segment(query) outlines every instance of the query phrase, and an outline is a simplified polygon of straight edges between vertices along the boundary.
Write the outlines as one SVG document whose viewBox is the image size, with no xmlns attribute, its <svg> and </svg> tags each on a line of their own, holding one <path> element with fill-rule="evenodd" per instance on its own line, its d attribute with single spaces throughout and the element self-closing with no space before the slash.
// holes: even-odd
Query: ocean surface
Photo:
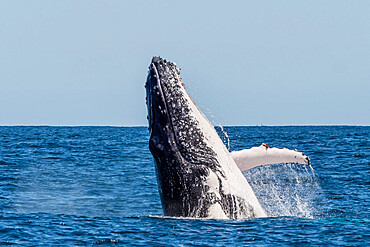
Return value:
<svg viewBox="0 0 370 247">
<path fill-rule="evenodd" d="M 302 151 L 311 158 L 312 167 L 290 164 L 259 167 L 244 173 L 269 217 L 238 221 L 226 220 L 174 218 L 163 217 L 152 158 L 148 148 L 148 130 L 144 127 L 0 127 L 0 245 L 43 246 L 115 245 L 120 246 L 272 246 L 301 245 L 370 246 L 370 127 L 337 126 L 275 127 L 225 127 L 229 140 L 218 127 L 220 135 L 231 151 L 258 146 L 262 143 L 267 143 L 272 147 L 285 147 Z"/>
</svg>

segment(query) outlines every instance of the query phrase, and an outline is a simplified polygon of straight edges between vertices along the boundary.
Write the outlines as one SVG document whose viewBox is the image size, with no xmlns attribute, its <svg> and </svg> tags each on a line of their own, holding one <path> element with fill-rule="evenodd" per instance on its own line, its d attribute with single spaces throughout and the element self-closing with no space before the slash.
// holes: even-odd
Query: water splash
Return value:
<svg viewBox="0 0 370 247">
<path fill-rule="evenodd" d="M 221 139 L 229 151 L 230 149 L 230 140 L 229 136 L 222 125 L 216 119 L 214 115 L 207 107 L 203 106 L 202 108 L 204 108 L 203 112 L 206 112 L 207 117 L 211 122 L 212 123 Z"/>
<path fill-rule="evenodd" d="M 230 140 L 229 136 L 222 125 L 217 121 L 215 116 L 206 106 L 202 106 L 202 108 L 204 108 L 203 112 L 206 112 L 207 117 L 211 122 L 215 128 L 221 139 L 229 151 L 230 149 Z"/>
<path fill-rule="evenodd" d="M 245 176 L 259 199 L 262 206 L 265 210 L 268 216 L 272 217 L 283 216 L 289 216 L 309 218 L 314 218 L 320 214 L 317 201 L 322 194 L 321 189 L 311 165 L 309 169 L 305 166 L 294 164 L 282 164 L 280 165 L 274 165 L 255 168 L 244 173 Z"/>
<path fill-rule="evenodd" d="M 225 144 L 226 145 L 227 143 L 227 146 L 226 146 L 229 151 L 230 149 L 230 140 L 229 136 L 225 130 L 224 129 L 222 125 L 214 125 L 220 128 L 221 132 L 222 134 L 223 132 L 223 138 L 221 138 L 222 140 Z"/>
<path fill-rule="evenodd" d="M 191 87 L 187 87 L 187 91 L 191 97 L 193 99 L 198 103 L 196 104 L 202 111 L 206 116 L 207 119 L 212 123 L 220 137 L 223 142 L 229 151 L 230 149 L 230 140 L 229 136 L 221 124 L 217 119 L 216 121 L 216 117 L 210 109 L 203 103 L 202 102 L 201 98 L 199 98 L 196 92 L 200 91 L 198 90 L 192 90 Z"/>
</svg>

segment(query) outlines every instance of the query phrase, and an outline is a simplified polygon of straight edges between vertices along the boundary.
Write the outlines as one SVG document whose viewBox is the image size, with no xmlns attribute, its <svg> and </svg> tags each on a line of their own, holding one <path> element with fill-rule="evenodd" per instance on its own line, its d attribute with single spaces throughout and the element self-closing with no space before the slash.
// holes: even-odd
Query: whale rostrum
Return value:
<svg viewBox="0 0 370 247">
<path fill-rule="evenodd" d="M 195 104 L 186 91 L 183 83 L 180 78 L 180 70 L 175 63 L 167 61 L 159 57 L 153 57 L 150 65 L 146 83 L 146 97 L 148 112 L 148 119 L 150 136 L 149 141 L 149 148 L 154 158 L 158 187 L 164 215 L 176 217 L 210 218 L 223 219 L 239 219 L 261 217 L 267 216 L 249 184 L 241 172 L 262 165 L 285 163 L 296 163 L 309 165 L 310 161 L 306 155 L 295 150 L 271 148 L 266 144 L 249 149 L 231 152 L 227 149 L 218 135 L 214 127 Z"/>
</svg>

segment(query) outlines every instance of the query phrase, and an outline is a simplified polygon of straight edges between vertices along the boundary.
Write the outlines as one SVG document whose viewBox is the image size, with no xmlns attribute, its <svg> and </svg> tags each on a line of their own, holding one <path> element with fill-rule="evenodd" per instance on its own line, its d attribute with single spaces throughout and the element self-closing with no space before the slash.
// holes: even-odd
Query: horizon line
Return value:
<svg viewBox="0 0 370 247">
<path fill-rule="evenodd" d="M 261 124 L 251 125 L 243 125 L 238 124 L 234 125 L 214 125 L 215 127 L 219 126 L 226 127 L 304 127 L 325 126 L 343 126 L 362 127 L 369 127 L 370 125 L 354 124 L 297 124 L 275 125 L 265 125 Z M 46 124 L 27 124 L 5 125 L 1 125 L 0 123 L 0 127 L 118 127 L 116 128 L 123 127 L 148 127 L 148 125 L 82 125 L 56 125 L 50 124 L 52 125 Z"/>
</svg>

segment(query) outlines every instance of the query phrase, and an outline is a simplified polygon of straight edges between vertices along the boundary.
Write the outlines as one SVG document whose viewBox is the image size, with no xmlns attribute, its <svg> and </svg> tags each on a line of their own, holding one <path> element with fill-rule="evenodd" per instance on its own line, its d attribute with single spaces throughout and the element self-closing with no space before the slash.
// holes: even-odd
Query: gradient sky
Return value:
<svg viewBox="0 0 370 247">
<path fill-rule="evenodd" d="M 0 125 L 117 125 L 122 126 L 147 125 L 144 84 L 152 55 L 159 55 L 177 63 L 182 69 L 182 77 L 192 97 L 212 120 L 222 125 L 306 125 L 339 124 L 370 125 L 370 1 L 219 1 L 82 1 L 0 1 Z"/>
</svg>

